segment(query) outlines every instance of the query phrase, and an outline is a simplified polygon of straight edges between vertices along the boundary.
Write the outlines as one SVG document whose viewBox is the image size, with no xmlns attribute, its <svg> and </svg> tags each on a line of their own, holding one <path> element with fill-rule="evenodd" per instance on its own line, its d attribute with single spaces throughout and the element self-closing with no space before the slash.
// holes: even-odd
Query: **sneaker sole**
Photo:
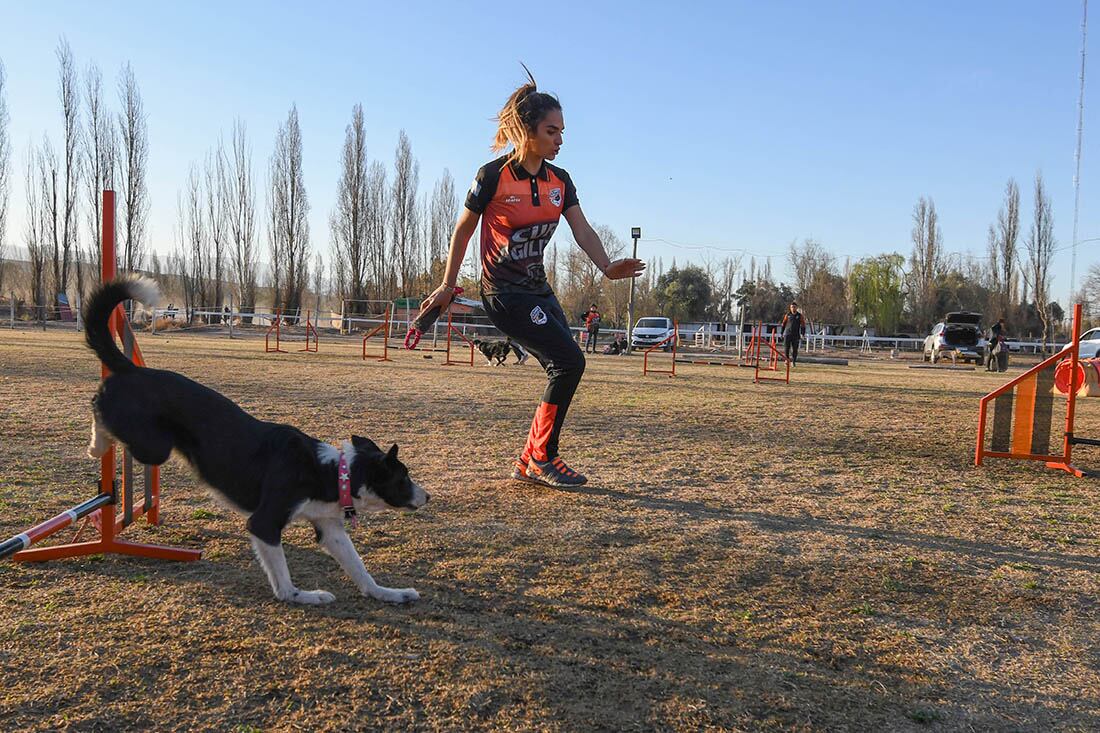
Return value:
<svg viewBox="0 0 1100 733">
<path fill-rule="evenodd" d="M 514 471 L 511 476 L 512 480 L 513 480 L 525 483 L 538 484 L 544 483 L 526 474 L 521 474 L 517 471 Z"/>
<path fill-rule="evenodd" d="M 528 480 L 534 483 L 555 488 L 569 488 L 583 485 L 587 483 L 587 478 L 585 477 L 581 480 L 574 483 L 556 482 L 537 477 L 529 476 Z"/>
</svg>

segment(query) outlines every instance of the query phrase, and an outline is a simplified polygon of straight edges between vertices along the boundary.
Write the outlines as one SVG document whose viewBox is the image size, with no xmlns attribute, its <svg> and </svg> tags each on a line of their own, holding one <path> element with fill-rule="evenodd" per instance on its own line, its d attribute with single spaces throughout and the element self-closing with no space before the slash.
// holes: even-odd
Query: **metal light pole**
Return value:
<svg viewBox="0 0 1100 733">
<path fill-rule="evenodd" d="M 630 286 L 630 290 L 628 306 L 627 348 L 627 354 L 632 354 L 633 347 L 632 342 L 634 323 L 634 301 L 635 283 L 636 277 L 632 276 Z M 641 236 L 641 227 L 632 227 L 631 234 L 633 241 L 633 251 L 632 258 L 637 260 L 637 246 L 638 240 Z"/>
</svg>

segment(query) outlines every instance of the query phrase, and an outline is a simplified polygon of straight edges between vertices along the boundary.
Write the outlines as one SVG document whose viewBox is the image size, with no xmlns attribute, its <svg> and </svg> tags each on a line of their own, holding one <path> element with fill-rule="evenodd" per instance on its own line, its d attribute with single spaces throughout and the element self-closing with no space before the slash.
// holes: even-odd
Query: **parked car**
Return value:
<svg viewBox="0 0 1100 733">
<path fill-rule="evenodd" d="M 672 343 L 670 337 L 673 333 L 673 322 L 670 318 L 658 317 L 643 317 L 638 320 L 632 332 L 631 341 L 633 349 L 644 349 L 649 348 L 668 339 L 662 346 L 662 350 L 671 351 Z"/>
<path fill-rule="evenodd" d="M 943 321 L 934 326 L 930 335 L 925 338 L 923 354 L 925 361 L 935 363 L 944 358 L 951 358 L 952 353 L 957 353 L 959 358 L 964 361 L 971 361 L 976 364 L 983 363 L 989 345 L 981 332 L 981 313 L 963 312 L 947 313 Z"/>
<path fill-rule="evenodd" d="M 1100 358 L 1100 328 L 1094 328 L 1082 333 L 1079 346 L 1079 358 Z"/>
</svg>

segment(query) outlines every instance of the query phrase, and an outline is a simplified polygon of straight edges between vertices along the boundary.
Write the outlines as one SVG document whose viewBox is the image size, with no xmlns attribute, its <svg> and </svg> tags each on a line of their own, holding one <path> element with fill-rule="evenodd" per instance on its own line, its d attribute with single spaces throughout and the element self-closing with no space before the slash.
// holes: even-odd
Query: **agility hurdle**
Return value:
<svg viewBox="0 0 1100 733">
<path fill-rule="evenodd" d="M 366 333 L 362 340 L 362 359 L 365 360 L 371 359 L 380 362 L 388 362 L 392 361 L 388 356 L 388 345 L 390 334 L 391 316 L 392 306 L 386 308 L 383 322 Z M 380 356 L 373 354 L 368 355 L 367 350 L 367 341 L 379 333 L 382 333 L 382 355 Z"/>
<path fill-rule="evenodd" d="M 448 309 L 446 354 L 446 358 L 442 365 L 468 365 L 472 367 L 474 364 L 474 356 L 475 348 L 473 342 L 463 333 L 453 325 L 452 313 Z M 462 340 L 464 340 L 469 348 L 469 360 L 452 361 L 451 355 L 453 334 L 457 334 Z"/>
<path fill-rule="evenodd" d="M 265 337 L 265 353 L 288 353 L 281 348 L 281 334 L 282 312 L 282 308 L 276 308 L 274 322 L 267 330 Z M 275 347 L 271 349 L 270 338 L 273 330 L 275 334 Z"/>
<path fill-rule="evenodd" d="M 678 342 L 678 322 L 674 319 L 672 334 L 656 344 L 650 347 L 643 352 L 643 377 L 650 373 L 659 374 L 666 374 L 669 378 L 676 377 L 676 365 L 677 361 L 676 357 Z M 671 347 L 672 365 L 671 370 L 665 370 L 655 369 L 648 367 L 648 358 L 650 353 L 660 348 L 671 340 Z"/>
<path fill-rule="evenodd" d="M 790 370 L 790 362 L 784 354 L 780 352 L 776 346 L 776 333 L 772 332 L 770 341 L 765 341 L 763 337 L 763 323 L 759 324 L 760 334 L 759 338 L 754 339 L 755 351 L 750 353 L 750 357 L 754 371 L 754 383 L 765 381 L 775 381 L 789 384 Z M 761 371 L 778 372 L 780 360 L 786 365 L 784 377 L 761 376 Z M 761 368 L 761 351 L 764 346 L 768 348 L 767 357 L 767 366 Z"/>
<path fill-rule="evenodd" d="M 297 351 L 302 352 L 308 352 L 317 353 L 319 349 L 319 345 L 318 334 L 311 320 L 311 311 L 307 310 L 307 316 L 305 326 L 305 347 Z M 312 348 L 310 337 L 312 333 Z"/>
<path fill-rule="evenodd" d="M 110 553 L 177 561 L 192 561 L 201 558 L 202 551 L 130 542 L 118 539 L 117 535 L 134 521 L 135 517 L 143 515 L 151 525 L 161 524 L 159 512 L 160 500 L 159 466 L 145 466 L 144 495 L 138 505 L 134 503 L 134 480 L 133 459 L 122 447 L 122 486 L 116 481 L 116 452 L 120 447 L 113 443 L 100 462 L 100 475 L 98 495 L 35 526 L 25 532 L 0 543 L 0 559 L 10 556 L 19 561 L 42 561 L 61 558 Z M 115 278 L 115 191 L 104 191 L 101 227 L 101 280 L 107 282 Z M 44 548 L 26 549 L 33 545 L 82 519 L 98 527 L 99 539 L 78 542 L 83 525 L 72 543 Z M 120 304 L 108 321 L 111 334 L 123 341 L 124 354 L 140 366 L 146 365 Z M 115 507 L 118 503 L 120 489 L 124 513 L 118 517 Z M 111 373 L 101 364 L 101 375 L 104 379 Z"/>
<path fill-rule="evenodd" d="M 1065 471 L 1079 477 L 1093 475 L 1074 466 L 1072 461 L 1074 445 L 1100 446 L 1100 440 L 1079 437 L 1074 434 L 1074 421 L 1078 392 L 1097 396 L 1097 389 L 1086 390 L 1085 364 L 1095 369 L 1089 361 L 1079 359 L 1081 304 L 1075 304 L 1073 312 L 1072 344 L 980 399 L 975 465 L 981 466 L 985 457 L 1041 461 L 1049 468 Z M 1054 420 L 1054 394 L 1065 394 L 1066 407 L 1060 453 L 1052 452 L 1051 443 Z M 991 403 L 993 407 L 992 428 L 988 450 L 986 444 L 988 410 Z"/>
</svg>

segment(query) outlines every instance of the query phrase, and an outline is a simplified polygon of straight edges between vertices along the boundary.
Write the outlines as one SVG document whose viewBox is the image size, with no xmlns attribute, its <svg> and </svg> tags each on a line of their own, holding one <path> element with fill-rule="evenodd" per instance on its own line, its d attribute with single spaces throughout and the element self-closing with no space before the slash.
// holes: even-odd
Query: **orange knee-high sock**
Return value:
<svg viewBox="0 0 1100 733">
<path fill-rule="evenodd" d="M 548 461 L 547 444 L 552 433 L 558 409 L 557 405 L 541 402 L 535 413 L 521 460 L 532 458 L 539 461 Z"/>
</svg>

